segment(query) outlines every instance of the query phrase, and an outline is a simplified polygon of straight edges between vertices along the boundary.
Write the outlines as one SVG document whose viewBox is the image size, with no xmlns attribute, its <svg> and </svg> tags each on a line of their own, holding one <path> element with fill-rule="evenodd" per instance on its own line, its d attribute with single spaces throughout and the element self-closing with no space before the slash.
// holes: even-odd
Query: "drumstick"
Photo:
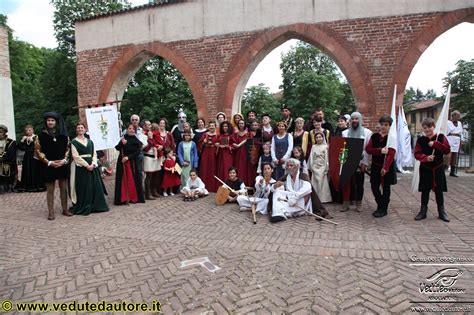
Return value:
<svg viewBox="0 0 474 315">
<path fill-rule="evenodd" d="M 339 224 L 331 220 L 325 218 L 321 216 L 317 215 L 313 213 L 308 210 L 305 209 L 297 204 L 295 204 L 296 207 L 306 212 L 311 215 L 323 220 L 327 221 L 336 225 L 338 225 Z M 284 202 L 288 202 L 288 200 L 287 199 L 279 198 L 276 200 Z"/>
<path fill-rule="evenodd" d="M 232 192 L 236 194 L 238 194 L 237 192 L 230 187 L 224 182 L 216 176 L 214 176 L 218 181 L 222 183 L 224 187 L 228 189 Z"/>
</svg>

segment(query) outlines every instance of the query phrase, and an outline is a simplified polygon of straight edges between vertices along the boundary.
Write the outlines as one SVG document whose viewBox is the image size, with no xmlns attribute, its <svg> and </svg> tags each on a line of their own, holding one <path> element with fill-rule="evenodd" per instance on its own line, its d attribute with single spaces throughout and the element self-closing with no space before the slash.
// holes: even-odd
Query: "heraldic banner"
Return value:
<svg viewBox="0 0 474 315">
<path fill-rule="evenodd" d="M 111 106 L 106 106 L 86 109 L 86 116 L 88 128 L 88 133 L 91 139 L 94 143 L 94 149 L 97 151 L 115 147 L 120 140 L 120 132 L 117 109 L 115 105 Z"/>
<path fill-rule="evenodd" d="M 329 167 L 330 177 L 334 187 L 339 191 L 341 191 L 343 186 L 348 182 L 357 169 L 362 156 L 364 144 L 364 139 L 352 138 L 345 138 L 336 136 L 330 137 L 329 154 Z"/>
</svg>

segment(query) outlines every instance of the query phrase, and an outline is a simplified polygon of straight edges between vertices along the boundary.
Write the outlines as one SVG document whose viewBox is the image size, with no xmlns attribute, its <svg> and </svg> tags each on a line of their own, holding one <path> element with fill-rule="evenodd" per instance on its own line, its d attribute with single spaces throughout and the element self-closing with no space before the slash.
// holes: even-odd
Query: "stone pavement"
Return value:
<svg viewBox="0 0 474 315">
<path fill-rule="evenodd" d="M 58 214 L 56 221 L 46 221 L 45 193 L 8 194 L 0 196 L 0 300 L 57 302 L 62 301 L 150 301 L 158 299 L 162 304 L 164 313 L 255 313 L 259 314 L 276 313 L 322 314 L 333 313 L 410 313 L 410 307 L 419 305 L 410 301 L 427 301 L 429 296 L 420 293 L 420 283 L 428 283 L 427 278 L 446 266 L 413 266 L 410 257 L 468 257 L 474 262 L 474 225 L 473 198 L 474 176 L 462 174 L 458 179 L 448 178 L 449 194 L 445 195 L 447 209 L 452 221 L 447 224 L 437 218 L 434 200 L 430 201 L 428 219 L 418 223 L 413 220 L 419 208 L 419 195 L 409 193 L 411 177 L 400 174 L 399 184 L 393 187 L 389 215 L 381 219 L 373 219 L 374 202 L 366 178 L 366 193 L 364 201 L 364 212 L 360 214 L 353 210 L 342 214 L 332 205 L 327 206 L 339 225 L 318 222 L 308 216 L 296 218 L 277 224 L 270 224 L 267 217 L 259 217 L 257 225 L 252 224 L 250 213 L 239 212 L 236 205 L 214 206 L 213 196 L 193 202 L 182 202 L 179 196 L 163 198 L 138 205 L 112 207 L 110 212 L 83 217 L 77 216 L 69 218 Z M 463 272 L 452 287 L 467 289 L 458 299 L 474 301 L 474 266 L 459 266 Z M 181 261 L 205 256 L 221 269 L 213 273 L 200 266 L 180 267 Z M 108 178 L 106 185 L 112 194 L 113 180 Z M 434 307 L 440 304 L 421 304 Z M 59 199 L 56 204 L 59 212 Z"/>
</svg>

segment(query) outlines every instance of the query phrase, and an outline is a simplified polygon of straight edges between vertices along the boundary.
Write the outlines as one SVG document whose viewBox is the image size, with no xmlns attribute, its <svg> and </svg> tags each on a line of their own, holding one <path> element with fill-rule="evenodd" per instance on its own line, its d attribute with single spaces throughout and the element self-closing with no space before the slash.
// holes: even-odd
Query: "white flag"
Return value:
<svg viewBox="0 0 474 315">
<path fill-rule="evenodd" d="M 400 171 L 402 171 L 404 167 L 409 167 L 413 166 L 413 158 L 411 141 L 411 136 L 406 119 L 403 106 L 400 106 L 398 114 L 397 128 L 399 143 L 398 141 L 397 160 L 397 166 Z"/>
<path fill-rule="evenodd" d="M 392 104 L 391 113 L 392 123 L 389 130 L 388 136 L 387 143 L 386 147 L 391 148 L 392 148 L 397 151 L 397 138 L 396 117 L 396 101 L 397 85 L 394 86 L 394 91 Z"/>
<path fill-rule="evenodd" d="M 434 132 L 438 135 L 441 133 L 446 135 L 447 130 L 448 118 L 450 102 L 451 89 L 451 85 L 449 85 L 448 88 L 444 104 L 441 112 L 437 120 L 436 125 Z M 412 182 L 412 192 L 418 191 L 419 179 L 419 172 L 420 162 L 419 160 L 415 160 L 414 172 Z"/>
<path fill-rule="evenodd" d="M 86 116 L 88 127 L 88 132 L 92 141 L 94 142 L 94 149 L 97 151 L 112 148 L 120 141 L 120 133 L 117 108 L 114 104 L 113 106 L 108 106 L 92 108 L 86 108 Z"/>
</svg>

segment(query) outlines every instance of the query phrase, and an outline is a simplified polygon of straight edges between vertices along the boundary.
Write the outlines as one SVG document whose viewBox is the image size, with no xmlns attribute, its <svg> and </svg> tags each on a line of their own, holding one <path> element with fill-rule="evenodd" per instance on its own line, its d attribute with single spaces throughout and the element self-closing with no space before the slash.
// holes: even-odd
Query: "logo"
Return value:
<svg viewBox="0 0 474 315">
<path fill-rule="evenodd" d="M 340 170 L 339 175 L 341 175 L 343 166 L 346 161 L 347 161 L 348 155 L 348 151 L 349 151 L 346 147 L 346 143 L 344 140 L 343 146 L 344 147 L 340 149 L 340 151 L 338 159 L 340 163 Z"/>
<path fill-rule="evenodd" d="M 453 287 L 457 281 L 459 277 L 463 274 L 463 270 L 456 268 L 446 268 L 436 272 L 430 276 L 426 278 L 426 282 L 420 283 L 419 292 L 425 294 L 448 293 L 456 294 L 464 293 L 464 289 L 456 288 Z"/>
<path fill-rule="evenodd" d="M 98 122 L 98 126 L 101 133 L 103 139 L 107 139 L 108 133 L 108 122 L 106 117 L 105 119 L 101 113 L 101 118 Z"/>
</svg>

